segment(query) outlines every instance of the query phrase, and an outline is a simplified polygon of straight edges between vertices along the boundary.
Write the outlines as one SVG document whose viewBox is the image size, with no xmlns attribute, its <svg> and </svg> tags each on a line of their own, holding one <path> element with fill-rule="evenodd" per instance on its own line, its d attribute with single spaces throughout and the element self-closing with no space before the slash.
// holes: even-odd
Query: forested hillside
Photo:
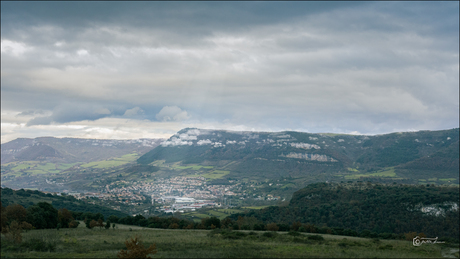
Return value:
<svg viewBox="0 0 460 259">
<path fill-rule="evenodd" d="M 92 204 L 76 199 L 72 196 L 68 195 L 64 195 L 58 196 L 59 195 L 46 194 L 42 192 L 38 191 L 26 190 L 21 189 L 16 191 L 8 188 L 1 188 L 1 198 L 2 206 L 7 206 L 13 204 L 17 204 L 21 205 L 26 208 L 40 202 L 45 202 L 50 203 L 53 207 L 57 209 L 61 209 L 65 208 L 71 211 L 81 212 L 100 213 L 106 218 L 112 215 L 119 217 L 124 217 L 128 215 L 120 211 L 115 210 L 105 207 Z"/>
<path fill-rule="evenodd" d="M 351 184 L 340 184 L 316 183 L 308 186 L 294 193 L 289 205 L 284 207 L 274 206 L 260 210 L 247 213 L 231 215 L 234 220 L 240 216 L 255 217 L 265 223 L 272 222 L 290 224 L 297 222 L 314 225 L 318 227 L 326 226 L 330 228 L 336 228 L 338 232 L 347 229 L 359 232 L 366 230 L 377 233 L 394 233 L 398 234 L 412 232 L 423 233 L 428 236 L 434 237 L 439 236 L 458 238 L 459 232 L 459 193 L 458 188 L 454 187 L 426 185 L 413 185 L 357 183 Z"/>
</svg>

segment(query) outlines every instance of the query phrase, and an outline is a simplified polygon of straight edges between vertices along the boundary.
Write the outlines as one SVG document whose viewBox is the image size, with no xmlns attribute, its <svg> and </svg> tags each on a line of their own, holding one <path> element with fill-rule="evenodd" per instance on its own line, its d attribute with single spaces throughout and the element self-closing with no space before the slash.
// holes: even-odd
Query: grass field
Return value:
<svg viewBox="0 0 460 259">
<path fill-rule="evenodd" d="M 207 179 L 219 179 L 230 173 L 230 171 L 216 170 L 213 171 L 203 175 L 201 175 Z"/>
<path fill-rule="evenodd" d="M 185 169 L 199 170 L 203 168 L 204 169 L 211 169 L 214 167 L 212 166 L 208 166 L 194 165 L 180 166 L 179 163 L 176 163 L 172 165 L 171 168 L 176 169 L 184 170 Z"/>
<path fill-rule="evenodd" d="M 361 177 L 383 177 L 396 178 L 397 176 L 395 172 L 393 167 L 389 167 L 384 170 L 381 170 L 374 173 L 366 174 L 359 174 L 347 175 L 346 174 L 345 179 L 358 179 Z"/>
<path fill-rule="evenodd" d="M 23 240 L 22 245 L 15 245 L 6 241 L 2 233 L 1 252 L 1 258 L 116 258 L 119 250 L 126 249 L 124 241 L 137 235 L 142 237 L 145 247 L 156 244 L 157 252 L 152 258 L 287 258 L 313 258 L 317 257 L 340 258 L 439 258 L 453 249 L 440 244 L 424 245 L 415 248 L 410 241 L 384 240 L 326 235 L 321 235 L 324 240 L 317 240 L 310 238 L 311 234 L 297 233 L 293 235 L 286 233 L 234 231 L 228 236 L 224 232 L 205 230 L 173 230 L 153 229 L 121 225 L 117 225 L 115 229 L 86 229 L 82 223 L 75 229 L 65 229 L 33 230 L 23 233 Z M 40 249 L 44 247 L 52 247 L 55 251 L 33 251 L 33 249 Z M 37 242 L 43 245 L 36 247 Z"/>
<path fill-rule="evenodd" d="M 232 209 L 210 209 L 203 212 L 204 211 L 199 211 L 187 212 L 182 215 L 187 216 L 193 217 L 193 220 L 200 223 L 202 218 L 213 217 L 213 216 L 218 218 L 221 220 L 232 214 L 244 212 L 244 210 Z"/>
<path fill-rule="evenodd" d="M 81 165 L 81 167 L 87 168 L 91 167 L 92 168 L 96 168 L 101 169 L 119 166 L 132 162 L 134 162 L 140 156 L 136 153 L 131 153 L 133 154 L 127 154 L 120 157 L 107 160 L 99 161 L 92 162 Z"/>
<path fill-rule="evenodd" d="M 269 205 L 267 205 L 265 206 L 258 206 L 244 207 L 242 208 L 252 209 L 256 209 L 254 210 L 261 209 L 271 206 Z"/>
<path fill-rule="evenodd" d="M 77 164 L 77 163 L 70 164 L 52 163 L 46 163 L 35 161 L 24 161 L 18 162 L 9 163 L 2 166 L 11 167 L 9 170 L 5 170 L 5 175 L 23 176 L 26 175 L 32 176 L 36 175 L 52 173 L 53 174 L 61 173 L 63 171 Z"/>
</svg>

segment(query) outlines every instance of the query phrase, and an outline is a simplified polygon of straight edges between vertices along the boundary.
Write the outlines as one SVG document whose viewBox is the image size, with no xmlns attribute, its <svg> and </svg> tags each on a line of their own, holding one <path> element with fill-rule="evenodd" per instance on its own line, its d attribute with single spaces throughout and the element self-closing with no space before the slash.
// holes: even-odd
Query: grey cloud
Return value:
<svg viewBox="0 0 460 259">
<path fill-rule="evenodd" d="M 185 2 L 151 3 L 24 3 L 2 2 L 2 39 L 22 44 L 31 50 L 15 54 L 9 50 L 2 51 L 2 107 L 19 111 L 40 109 L 52 112 L 52 116 L 32 119 L 29 124 L 63 123 L 109 117 L 157 120 L 163 122 L 229 123 L 246 128 L 282 130 L 287 128 L 320 132 L 336 130 L 347 132 L 379 133 L 408 128 L 431 129 L 458 127 L 458 2 L 369 2 L 361 3 L 311 2 L 189 3 Z M 61 105 L 66 102 L 79 103 L 71 107 Z"/>
<path fill-rule="evenodd" d="M 190 117 L 187 112 L 176 106 L 164 106 L 156 116 L 156 118 L 160 121 L 180 121 L 185 120 L 190 118 Z"/>
<path fill-rule="evenodd" d="M 92 104 L 85 104 L 71 103 L 57 106 L 52 112 L 52 116 L 40 117 L 36 117 L 28 122 L 26 126 L 41 125 L 48 125 L 52 123 L 64 123 L 77 121 L 90 120 L 95 120 L 106 117 L 112 115 L 109 109 Z"/>
<path fill-rule="evenodd" d="M 126 110 L 126 113 L 125 111 L 124 116 L 129 117 L 135 116 L 138 115 L 144 114 L 144 111 L 139 107 L 134 107 L 134 108 Z"/>
<path fill-rule="evenodd" d="M 51 116 L 47 116 L 45 117 L 36 117 L 32 119 L 27 122 L 26 126 L 43 125 L 48 125 L 52 123 L 53 122 L 53 118 Z"/>
<path fill-rule="evenodd" d="M 24 111 L 16 115 L 18 117 L 25 116 L 42 115 L 44 114 L 44 111 L 40 110 L 26 110 L 28 111 Z"/>
</svg>

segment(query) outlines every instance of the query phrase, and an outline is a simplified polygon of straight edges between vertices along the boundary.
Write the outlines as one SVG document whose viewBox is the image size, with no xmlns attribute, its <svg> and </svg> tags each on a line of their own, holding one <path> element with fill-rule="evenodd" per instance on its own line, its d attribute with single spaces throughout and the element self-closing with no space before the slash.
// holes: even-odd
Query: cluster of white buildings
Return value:
<svg viewBox="0 0 460 259">
<path fill-rule="evenodd" d="M 159 209 L 164 212 L 167 213 L 171 213 L 178 212 L 182 213 L 188 211 L 194 211 L 203 207 L 208 206 L 212 207 L 219 206 L 218 204 L 213 201 L 203 200 L 197 200 L 193 198 L 188 197 L 166 196 L 165 197 L 161 197 L 158 202 L 161 203 L 168 203 L 172 205 L 167 206 L 163 206 Z M 152 198 L 152 206 L 154 202 Z"/>
</svg>

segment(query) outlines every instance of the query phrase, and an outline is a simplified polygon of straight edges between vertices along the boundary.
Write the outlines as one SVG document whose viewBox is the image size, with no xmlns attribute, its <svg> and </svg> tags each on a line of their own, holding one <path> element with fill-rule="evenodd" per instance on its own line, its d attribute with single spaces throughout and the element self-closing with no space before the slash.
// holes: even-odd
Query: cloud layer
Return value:
<svg viewBox="0 0 460 259">
<path fill-rule="evenodd" d="M 360 2 L 356 3 L 272 2 L 116 2 L 112 3 L 72 2 L 1 2 L 1 11 L 1 74 L 2 143 L 15 137 L 63 134 L 58 127 L 78 124 L 88 128 L 96 124 L 110 132 L 122 128 L 135 139 L 140 133 L 132 124 L 155 125 L 146 135 L 165 136 L 184 126 L 230 129 L 278 131 L 286 129 L 313 132 L 335 132 L 372 134 L 411 130 L 432 130 L 459 127 L 459 24 L 459 2 Z M 76 135 L 89 136 L 83 128 L 71 131 Z"/>
</svg>

